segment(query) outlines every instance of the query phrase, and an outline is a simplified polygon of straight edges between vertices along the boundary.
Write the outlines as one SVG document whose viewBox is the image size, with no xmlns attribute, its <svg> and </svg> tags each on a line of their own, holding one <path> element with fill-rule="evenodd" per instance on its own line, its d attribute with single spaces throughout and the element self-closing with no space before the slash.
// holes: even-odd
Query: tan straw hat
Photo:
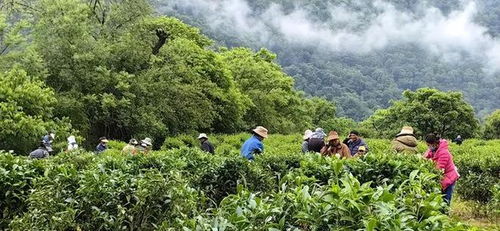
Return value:
<svg viewBox="0 0 500 231">
<path fill-rule="evenodd" d="M 308 129 L 308 131 L 307 129 L 304 133 L 303 140 L 306 140 L 310 138 L 313 133 L 312 131 Z"/>
<path fill-rule="evenodd" d="M 413 129 L 411 126 L 403 126 L 403 127 L 399 134 L 397 134 L 397 136 L 404 135 L 404 134 L 408 134 L 413 135 L 414 130 Z"/>
<path fill-rule="evenodd" d="M 335 131 L 330 131 L 327 138 L 327 141 L 336 140 L 334 139 L 339 139 L 339 136 L 337 132 Z"/>
<path fill-rule="evenodd" d="M 254 130 L 253 128 L 253 132 L 254 132 L 260 136 L 264 138 L 267 138 L 268 136 L 268 130 L 265 128 L 261 126 L 257 126 Z"/>
</svg>

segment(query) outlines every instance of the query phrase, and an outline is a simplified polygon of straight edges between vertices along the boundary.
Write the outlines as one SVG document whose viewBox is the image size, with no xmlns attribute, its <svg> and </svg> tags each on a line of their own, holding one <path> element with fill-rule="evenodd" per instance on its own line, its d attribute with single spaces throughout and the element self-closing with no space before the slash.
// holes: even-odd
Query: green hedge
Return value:
<svg viewBox="0 0 500 231">
<path fill-rule="evenodd" d="M 250 162 L 238 156 L 213 155 L 191 148 L 184 148 L 155 152 L 145 155 L 129 156 L 120 154 L 119 150 L 112 150 L 99 155 L 91 153 L 65 153 L 43 160 L 31 160 L 2 153 L 2 171 L 2 184 L 22 186 L 0 188 L 2 195 L 19 195 L 14 199 L 2 200 L 7 216 L 1 218 L 2 229 L 27 230 L 36 227 L 41 230 L 117 230 L 121 229 L 202 230 L 208 227 L 227 225 L 228 230 L 263 230 L 268 228 L 321 230 L 326 228 L 361 229 L 367 228 L 388 229 L 408 227 L 425 230 L 436 230 L 454 227 L 460 231 L 463 225 L 450 223 L 450 219 L 443 215 L 444 205 L 439 191 L 438 178 L 431 164 L 418 158 L 392 154 L 376 153 L 363 159 L 341 160 L 326 158 L 313 154 L 304 155 L 298 152 L 267 152 L 254 162 Z"/>
<path fill-rule="evenodd" d="M 454 160 L 461 176 L 457 184 L 457 192 L 463 199 L 476 201 L 487 206 L 487 210 L 483 211 L 494 216 L 500 216 L 500 190 L 498 190 L 500 187 L 500 140 L 485 141 L 481 140 L 467 140 L 460 146 L 456 145 L 452 145 L 452 151 L 454 155 Z"/>
</svg>

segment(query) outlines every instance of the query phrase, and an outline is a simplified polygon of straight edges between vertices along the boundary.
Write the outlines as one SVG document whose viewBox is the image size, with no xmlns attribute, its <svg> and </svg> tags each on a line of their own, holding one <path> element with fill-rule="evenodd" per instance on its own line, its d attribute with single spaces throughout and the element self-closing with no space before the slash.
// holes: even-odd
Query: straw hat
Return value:
<svg viewBox="0 0 500 231">
<path fill-rule="evenodd" d="M 361 151 L 366 151 L 366 147 L 365 146 L 361 146 L 358 148 L 358 152 Z"/>
<path fill-rule="evenodd" d="M 257 126 L 254 130 L 253 128 L 253 132 L 264 138 L 267 138 L 268 136 L 268 130 L 265 128 L 261 126 Z"/>
<path fill-rule="evenodd" d="M 328 142 L 332 140 L 339 139 L 339 136 L 337 132 L 335 131 L 330 131 L 328 135 L 327 140 Z"/>
<path fill-rule="evenodd" d="M 152 140 L 150 138 L 146 138 L 140 142 L 143 142 L 141 143 L 148 145 L 146 146 L 151 146 L 152 144 Z"/>
<path fill-rule="evenodd" d="M 404 135 L 412 135 L 415 133 L 413 133 L 414 131 L 412 127 L 410 126 L 403 126 L 403 127 L 399 134 L 397 134 L 397 136 Z"/>
<path fill-rule="evenodd" d="M 107 138 L 106 137 L 103 137 L 99 138 L 99 141 L 103 143 L 108 143 L 109 142 Z"/>
<path fill-rule="evenodd" d="M 303 139 L 306 140 L 310 138 L 313 133 L 312 131 L 308 129 L 308 131 L 307 129 L 304 133 Z"/>
<path fill-rule="evenodd" d="M 208 139 L 207 135 L 205 133 L 201 133 L 201 135 L 200 133 L 197 139 L 205 138 Z"/>
</svg>

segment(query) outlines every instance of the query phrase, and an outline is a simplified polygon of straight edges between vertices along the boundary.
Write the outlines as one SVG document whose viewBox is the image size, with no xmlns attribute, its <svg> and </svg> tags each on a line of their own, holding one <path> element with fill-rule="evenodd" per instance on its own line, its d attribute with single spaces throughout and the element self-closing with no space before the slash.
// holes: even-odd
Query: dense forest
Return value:
<svg viewBox="0 0 500 231">
<path fill-rule="evenodd" d="M 431 87 L 446 91 L 457 90 L 463 92 L 465 99 L 474 106 L 476 114 L 482 119 L 500 106 L 500 23 L 500 5 L 497 0 L 461 1 L 457 0 L 421 1 L 321 0 L 306 1 L 282 0 L 223 0 L 219 1 L 199 0 L 156 0 L 158 13 L 177 17 L 189 24 L 199 27 L 219 44 L 227 47 L 248 46 L 257 49 L 265 47 L 278 55 L 278 61 L 287 73 L 296 79 L 296 87 L 309 95 L 325 97 L 336 103 L 338 114 L 360 121 L 370 116 L 376 109 L 389 107 L 391 100 L 400 99 L 404 90 L 415 90 L 422 87 Z"/>
<path fill-rule="evenodd" d="M 498 113 L 489 113 L 500 107 L 498 63 L 487 63 L 496 60 L 490 46 L 497 45 L 494 13 L 475 19 L 491 31 L 491 35 L 475 34 L 486 55 L 462 52 L 456 61 L 445 60 L 415 42 L 397 43 L 376 48 L 365 47 L 363 52 L 353 52 L 344 49 L 361 44 L 355 37 L 337 44 L 329 43 L 313 34 L 311 40 L 302 32 L 312 30 L 294 19 L 314 15 L 316 21 L 337 22 L 326 11 L 334 2 L 293 3 L 284 1 L 277 5 L 268 1 L 244 2 L 240 0 L 209 2 L 202 0 L 181 2 L 152 2 L 145 0 L 9 0 L 0 2 L 0 149 L 24 153 L 35 147 L 44 134 L 55 131 L 62 148 L 70 133 L 86 146 L 95 145 L 98 137 L 105 136 L 114 139 L 127 140 L 133 137 L 152 137 L 156 148 L 160 147 L 167 136 L 202 132 L 231 133 L 246 131 L 258 125 L 265 126 L 272 133 L 290 134 L 319 127 L 345 134 L 350 129 L 360 129 L 365 137 L 392 137 L 402 125 L 414 125 L 417 135 L 435 131 L 448 138 L 461 134 L 465 138 L 483 135 L 487 138 L 498 137 Z M 232 14 L 272 21 L 269 17 L 270 8 L 283 15 L 271 15 L 293 24 L 290 29 L 297 38 L 285 38 L 282 31 L 265 30 L 258 39 L 246 18 L 237 18 L 233 21 L 211 21 L 196 11 L 201 5 L 216 13 L 220 6 L 227 6 Z M 394 5 L 383 2 L 374 3 L 373 8 L 349 2 L 341 2 L 344 8 L 350 6 L 365 12 L 356 16 L 369 21 L 382 8 L 396 12 L 418 8 L 419 5 Z M 255 34 L 232 31 L 236 26 L 246 26 Z M 476 113 L 489 116 L 482 130 Z M 344 25 L 362 30 L 367 25 L 359 23 L 355 25 Z M 446 9 L 444 2 L 439 9 L 454 13 L 455 8 Z M 202 27 L 204 34 L 199 28 L 186 24 L 182 20 Z M 303 6 L 303 12 L 297 12 L 297 4 Z M 331 49 L 346 42 L 349 46 Z M 317 46 L 310 43 L 319 38 Z M 270 48 L 251 49 L 266 45 Z M 237 47 L 242 44 L 253 48 Z M 332 36 L 326 30 L 324 36 Z M 343 25 L 332 24 L 332 28 Z"/>
<path fill-rule="evenodd" d="M 261 124 L 276 133 L 290 133 L 314 126 L 319 122 L 335 116 L 335 105 L 321 98 L 306 98 L 304 94 L 295 90 L 293 79 L 284 73 L 275 61 L 276 55 L 264 49 L 255 52 L 246 48 L 224 49 L 215 47 L 210 39 L 200 33 L 198 29 L 187 25 L 175 18 L 154 15 L 152 6 L 145 0 L 56 0 L 24 1 L 2 1 L 0 19 L 0 108 L 0 149 L 11 150 L 22 153 L 36 146 L 36 142 L 45 132 L 56 131 L 62 142 L 70 133 L 77 134 L 91 145 L 101 136 L 125 140 L 133 137 L 153 137 L 156 145 L 160 146 L 167 135 L 191 132 L 209 132 L 230 133 L 243 131 Z"/>
</svg>

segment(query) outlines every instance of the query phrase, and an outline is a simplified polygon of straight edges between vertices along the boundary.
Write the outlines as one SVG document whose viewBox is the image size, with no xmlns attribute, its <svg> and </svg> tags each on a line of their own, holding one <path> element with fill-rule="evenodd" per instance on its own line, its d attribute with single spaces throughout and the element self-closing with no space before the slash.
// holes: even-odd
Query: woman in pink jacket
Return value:
<svg viewBox="0 0 500 231">
<path fill-rule="evenodd" d="M 448 142 L 445 140 L 434 134 L 430 134 L 426 136 L 426 142 L 429 148 L 428 151 L 424 155 L 425 158 L 430 159 L 435 163 L 437 168 L 442 171 L 444 175 L 441 181 L 441 185 L 444 196 L 444 200 L 449 204 L 450 204 L 454 187 L 456 182 L 460 176 L 459 175 L 456 167 L 453 161 L 453 157 L 448 149 Z"/>
</svg>

